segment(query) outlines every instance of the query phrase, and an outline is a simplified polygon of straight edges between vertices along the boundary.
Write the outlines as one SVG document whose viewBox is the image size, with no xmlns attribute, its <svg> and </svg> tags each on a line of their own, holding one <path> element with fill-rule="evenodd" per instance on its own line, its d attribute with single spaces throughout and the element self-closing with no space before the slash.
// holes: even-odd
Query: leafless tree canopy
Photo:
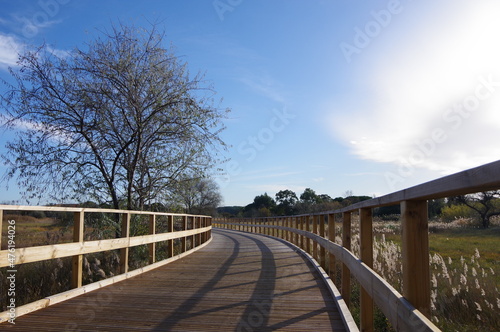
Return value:
<svg viewBox="0 0 500 332">
<path fill-rule="evenodd" d="M 205 174 L 218 160 L 218 154 L 226 147 L 219 135 L 223 129 L 222 120 L 227 112 L 214 105 L 214 92 L 199 74 L 191 78 L 186 67 L 164 44 L 164 36 L 153 26 L 151 31 L 120 25 L 89 43 L 85 49 L 78 48 L 64 56 L 52 54 L 49 47 L 45 45 L 21 55 L 18 67 L 10 70 L 15 83 L 6 83 L 9 91 L 1 97 L 2 105 L 6 112 L 4 123 L 18 130 L 17 138 L 7 144 L 8 152 L 3 158 L 9 168 L 6 178 L 16 177 L 19 185 L 25 189 L 25 198 L 40 197 L 58 199 L 92 199 L 111 202 L 115 208 L 121 207 L 121 202 L 126 202 L 127 209 L 140 208 L 146 203 L 152 202 L 167 190 L 172 182 L 184 174 Z"/>
</svg>

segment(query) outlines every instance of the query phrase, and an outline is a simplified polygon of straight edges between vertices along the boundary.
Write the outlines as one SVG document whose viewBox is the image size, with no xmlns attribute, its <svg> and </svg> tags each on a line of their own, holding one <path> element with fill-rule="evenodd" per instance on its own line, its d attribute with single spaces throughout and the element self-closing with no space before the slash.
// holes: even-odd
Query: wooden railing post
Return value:
<svg viewBox="0 0 500 332">
<path fill-rule="evenodd" d="M 430 281 L 429 252 L 428 225 L 428 212 L 426 199 L 417 201 L 405 201 L 401 202 L 402 231 L 402 254 L 403 276 L 403 296 L 417 309 L 430 319 L 431 292 Z"/>
<path fill-rule="evenodd" d="M 187 237 L 182 237 L 181 242 L 181 252 L 183 253 L 187 251 Z M 184 216 L 183 218 L 182 225 L 182 230 L 187 230 L 188 222 L 188 216 Z"/>
<path fill-rule="evenodd" d="M 195 229 L 196 227 L 196 222 L 197 218 L 196 216 L 192 216 L 191 219 L 191 227 L 188 229 Z M 191 245 L 190 249 L 193 249 L 195 247 L 196 235 L 192 235 L 191 238 Z"/>
<path fill-rule="evenodd" d="M 200 228 L 204 228 L 206 223 L 206 217 L 200 217 L 199 222 L 199 226 Z M 200 233 L 199 238 L 199 243 L 200 245 L 204 243 L 205 241 L 205 233 Z"/>
<path fill-rule="evenodd" d="M 174 241 L 173 239 L 167 241 L 167 251 L 168 257 L 173 257 L 174 255 Z M 172 233 L 173 231 L 174 233 L 174 217 L 173 215 L 169 215 L 168 218 L 168 232 Z"/>
<path fill-rule="evenodd" d="M 149 264 L 155 263 L 156 259 L 156 242 L 154 242 L 149 244 L 148 243 L 149 259 Z M 153 215 L 149 215 L 149 234 L 153 235 L 156 234 L 156 215 L 152 214 Z"/>
<path fill-rule="evenodd" d="M 313 221 L 313 224 L 312 229 L 313 227 L 312 233 L 315 233 L 313 234 L 318 235 L 318 215 L 313 215 L 312 217 Z M 312 243 L 313 246 L 312 251 L 312 255 L 314 259 L 318 261 L 318 246 L 317 242 L 313 240 Z"/>
<path fill-rule="evenodd" d="M 131 218 L 130 213 L 125 213 L 122 215 L 121 232 L 121 237 L 124 238 L 129 238 L 130 234 L 130 222 Z M 125 247 L 125 248 L 120 249 L 120 272 L 121 274 L 129 272 L 128 271 L 128 260 L 129 247 Z"/>
<path fill-rule="evenodd" d="M 373 239 L 372 216 L 372 208 L 363 208 L 359 209 L 360 225 L 360 257 L 361 261 L 371 268 L 373 268 Z M 360 298 L 360 311 L 361 331 L 374 331 L 374 309 L 373 300 L 368 291 L 361 287 Z"/>
<path fill-rule="evenodd" d="M 328 217 L 328 237 L 329 241 L 334 242 L 335 242 L 335 215 L 333 214 L 329 214 Z M 329 265 L 328 268 L 329 276 L 334 280 L 335 275 L 336 271 L 335 256 L 331 253 L 329 253 L 328 256 Z"/>
<path fill-rule="evenodd" d="M 212 226 L 212 218 L 210 217 L 208 218 L 207 219 L 207 225 L 205 226 L 209 227 Z M 212 235 L 212 231 L 210 229 L 207 234 L 206 242 L 207 241 L 210 239 L 211 239 Z"/>
<path fill-rule="evenodd" d="M 202 224 L 204 218 L 202 217 L 197 217 L 197 223 L 195 228 L 198 229 L 203 227 Z M 197 236 L 197 246 L 201 245 L 202 243 L 202 233 L 199 233 Z"/>
<path fill-rule="evenodd" d="M 311 239 L 307 237 L 306 238 L 306 249 L 305 249 L 307 253 L 311 254 Z M 310 232 L 310 216 L 306 216 L 305 219 L 305 231 Z"/>
<path fill-rule="evenodd" d="M 305 252 L 307 248 L 307 241 L 308 241 L 306 236 L 304 235 L 302 235 L 301 238 L 301 247 Z M 306 230 L 306 222 L 307 218 L 306 216 L 302 216 L 301 218 L 300 225 L 300 229 L 305 232 Z"/>
<path fill-rule="evenodd" d="M 82 287 L 83 269 L 83 255 L 77 255 L 72 257 L 72 269 L 71 288 L 77 288 Z M 74 212 L 73 242 L 83 242 L 84 238 L 84 211 L 79 212 Z M 0 221 L 2 217 L 0 213 Z"/>
<path fill-rule="evenodd" d="M 203 227 L 203 217 L 199 216 L 198 218 L 197 216 L 197 221 L 195 225 L 195 229 L 199 229 Z M 196 235 L 196 241 L 197 245 L 196 246 L 200 245 L 202 242 L 202 233 L 200 233 Z"/>
<path fill-rule="evenodd" d="M 285 232 L 279 229 L 276 231 L 278 232 L 278 236 L 279 238 L 284 240 L 285 238 Z M 285 224 L 285 218 L 278 218 L 278 222 L 277 226 L 284 226 Z"/>
<path fill-rule="evenodd" d="M 351 281 L 351 276 L 350 271 L 346 265 L 342 263 L 341 291 L 341 295 L 348 307 L 350 303 Z M 350 251 L 351 249 L 351 212 L 344 212 L 343 215 L 342 238 L 342 246 L 346 249 Z"/>
<path fill-rule="evenodd" d="M 285 240 L 288 240 L 286 241 L 291 242 L 291 232 L 287 230 L 286 232 L 285 230 Z M 284 226 L 288 228 L 290 227 L 290 217 L 285 217 L 284 222 Z"/>
<path fill-rule="evenodd" d="M 325 247 L 321 246 L 320 245 L 319 252 L 320 264 L 325 270 L 326 266 L 326 252 Z M 320 217 L 319 215 L 319 228 L 320 236 L 324 238 L 326 237 L 325 230 L 325 215 L 321 215 Z"/>
<path fill-rule="evenodd" d="M 299 246 L 298 234 L 294 233 L 292 233 L 292 242 L 297 246 Z M 292 218 L 292 228 L 297 229 L 297 219 L 299 218 L 293 217 Z"/>
</svg>

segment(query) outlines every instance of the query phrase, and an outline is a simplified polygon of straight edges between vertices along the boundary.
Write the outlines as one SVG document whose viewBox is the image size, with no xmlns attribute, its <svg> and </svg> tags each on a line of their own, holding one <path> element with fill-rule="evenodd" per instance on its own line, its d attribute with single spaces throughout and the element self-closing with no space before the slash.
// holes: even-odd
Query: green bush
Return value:
<svg viewBox="0 0 500 332">
<path fill-rule="evenodd" d="M 472 209 L 463 204 L 458 204 L 460 205 L 456 205 L 446 206 L 442 208 L 440 217 L 443 222 L 452 222 L 457 219 L 464 218 L 473 218 L 475 217 L 474 212 Z"/>
</svg>

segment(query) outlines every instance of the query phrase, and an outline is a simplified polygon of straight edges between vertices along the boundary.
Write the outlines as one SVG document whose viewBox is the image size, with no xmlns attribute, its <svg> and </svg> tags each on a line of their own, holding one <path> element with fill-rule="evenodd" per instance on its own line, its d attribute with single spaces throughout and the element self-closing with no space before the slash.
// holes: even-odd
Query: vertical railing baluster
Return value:
<svg viewBox="0 0 500 332">
<path fill-rule="evenodd" d="M 329 241 L 334 242 L 335 242 L 335 215 L 333 214 L 329 214 L 328 217 L 328 237 Z M 328 270 L 329 275 L 333 281 L 334 279 L 335 281 L 336 267 L 335 256 L 331 253 L 329 253 L 328 256 L 329 265 Z"/>
<path fill-rule="evenodd" d="M 299 229 L 302 231 L 304 231 L 304 216 L 300 216 L 302 217 L 299 217 Z M 300 248 L 304 250 L 305 250 L 305 240 L 304 235 L 300 235 Z"/>
<path fill-rule="evenodd" d="M 306 232 L 310 232 L 310 217 L 308 214 L 305 218 L 305 230 Z M 306 249 L 305 249 L 307 253 L 311 254 L 311 239 L 307 237 L 306 238 Z"/>
<path fill-rule="evenodd" d="M 360 227 L 360 257 L 361 261 L 371 268 L 373 268 L 373 238 L 372 215 L 372 208 L 363 208 L 359 209 Z M 374 331 L 374 306 L 372 297 L 370 296 L 371 290 L 366 290 L 361 286 L 360 299 L 360 309 L 361 331 Z"/>
<path fill-rule="evenodd" d="M 167 241 L 167 249 L 168 257 L 173 257 L 174 255 L 174 239 L 172 239 Z M 174 217 L 173 215 L 169 215 L 168 218 L 168 232 L 170 233 L 174 232 Z"/>
<path fill-rule="evenodd" d="M 430 319 L 431 296 L 429 254 L 428 221 L 428 209 L 426 200 L 420 200 L 418 201 L 405 201 L 401 202 L 402 231 L 402 253 L 403 275 L 403 296 L 417 309 Z"/>
<path fill-rule="evenodd" d="M 312 242 L 313 247 L 312 250 L 312 255 L 315 260 L 318 261 L 318 245 L 316 241 L 314 239 Z M 313 222 L 313 228 L 312 233 L 315 233 L 313 234 L 318 235 L 318 215 L 314 215 L 312 216 Z"/>
<path fill-rule="evenodd" d="M 350 271 L 346 265 L 342 263 L 341 291 L 341 295 L 348 307 L 350 303 L 351 291 L 351 278 Z M 351 212 L 344 212 L 343 215 L 342 238 L 342 246 L 347 250 L 351 251 Z"/>
<path fill-rule="evenodd" d="M 156 259 L 156 242 L 153 242 L 148 244 L 149 258 L 149 264 L 155 263 Z M 156 215 L 152 214 L 153 215 L 149 215 L 149 234 L 151 235 L 155 235 L 156 233 Z"/>
<path fill-rule="evenodd" d="M 123 238 L 127 238 L 127 243 L 129 243 L 130 229 L 130 224 L 131 216 L 129 212 L 122 214 L 121 231 L 121 237 Z M 129 252 L 129 247 L 127 244 L 127 247 L 123 248 L 120 249 L 120 272 L 121 274 L 126 273 L 128 272 Z"/>
<path fill-rule="evenodd" d="M 320 235 L 322 238 L 326 238 L 325 227 L 325 215 L 320 215 L 319 220 L 319 229 Z M 319 248 L 320 253 L 319 251 L 320 264 L 325 270 L 326 268 L 326 252 L 325 247 L 321 246 Z"/>
<path fill-rule="evenodd" d="M 76 255 L 72 257 L 72 269 L 71 288 L 77 288 L 82 287 L 83 269 L 83 255 Z M 82 243 L 84 239 L 84 212 L 83 210 L 79 212 L 74 212 L 73 238 L 73 241 Z M 1 221 L 1 214 L 0 219 Z"/>
<path fill-rule="evenodd" d="M 187 251 L 187 236 L 183 236 L 181 242 L 181 252 L 183 253 Z M 188 222 L 188 217 L 186 214 L 184 217 L 183 215 L 182 228 L 183 231 L 187 230 Z"/>
</svg>

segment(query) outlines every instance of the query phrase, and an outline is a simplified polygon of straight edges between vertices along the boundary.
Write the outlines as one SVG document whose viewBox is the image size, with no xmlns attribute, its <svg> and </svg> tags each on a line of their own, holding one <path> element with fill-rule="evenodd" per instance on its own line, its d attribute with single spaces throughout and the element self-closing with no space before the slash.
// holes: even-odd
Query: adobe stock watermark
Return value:
<svg viewBox="0 0 500 332">
<path fill-rule="evenodd" d="M 237 150 L 240 155 L 245 157 L 246 162 L 250 163 L 253 162 L 261 151 L 265 150 L 266 146 L 272 143 L 277 135 L 285 130 L 292 120 L 296 118 L 296 114 L 289 113 L 285 107 L 281 110 L 274 109 L 273 112 L 274 116 L 269 121 L 267 126 L 260 129 L 256 135 L 249 136 L 237 145 Z M 232 160 L 227 163 L 226 169 L 226 173 L 222 175 L 221 182 L 221 186 L 227 185 L 230 181 L 232 176 L 239 175 L 242 171 L 242 167 L 239 161 Z"/>
<path fill-rule="evenodd" d="M 252 302 L 251 306 L 251 310 L 246 317 L 243 317 L 240 321 L 237 326 L 236 331 L 249 332 L 261 330 L 269 315 L 271 308 L 271 300 L 267 299 L 261 300 L 256 300 Z"/>
<path fill-rule="evenodd" d="M 414 174 L 416 166 L 421 165 L 436 152 L 438 146 L 448 140 L 450 133 L 457 131 L 468 118 L 478 110 L 482 102 L 492 97 L 500 87 L 500 81 L 494 81 L 493 75 L 491 74 L 486 77 L 482 76 L 478 78 L 479 83 L 476 87 L 473 93 L 469 94 L 460 102 L 445 110 L 441 117 L 445 125 L 431 129 L 429 136 L 415 142 L 413 148 L 406 158 L 401 158 L 400 165 L 396 171 L 384 173 L 386 182 L 392 191 L 396 190 L 396 185 L 403 182 Z"/>
<path fill-rule="evenodd" d="M 95 320 L 97 312 L 101 311 L 104 307 L 109 305 L 112 301 L 114 297 L 112 291 L 104 289 L 96 293 L 95 297 L 86 299 L 86 302 L 82 303 L 75 307 L 75 312 L 76 316 L 80 318 L 82 322 L 87 324 L 91 323 Z M 84 331 L 80 328 L 79 323 L 73 322 L 66 323 L 64 331 L 72 331 L 77 332 Z"/>
<path fill-rule="evenodd" d="M 373 18 L 362 27 L 354 26 L 354 35 L 351 43 L 341 42 L 339 46 L 347 62 L 351 64 L 353 55 L 355 54 L 359 55 L 363 49 L 367 48 L 375 38 L 379 36 L 384 29 L 387 28 L 392 21 L 393 17 L 403 12 L 403 6 L 400 0 L 390 0 L 387 4 L 386 8 L 377 11 L 375 10 L 371 11 L 370 16 Z"/>
<path fill-rule="evenodd" d="M 8 285 L 7 290 L 8 301 L 7 305 L 8 317 L 8 322 L 11 324 L 15 324 L 15 320 L 17 316 L 16 305 L 16 281 L 17 269 L 15 265 L 16 261 L 16 224 L 15 220 L 8 220 L 7 233 L 7 243 L 8 259 L 7 282 Z"/>
<path fill-rule="evenodd" d="M 19 19 L 23 24 L 23 28 L 20 30 L 25 38 L 33 38 L 39 33 L 40 29 L 45 27 L 51 24 L 52 20 L 59 14 L 62 6 L 67 4 L 72 0 L 40 0 L 36 3 L 40 9 L 34 14 L 29 17 L 20 17 Z"/>
<path fill-rule="evenodd" d="M 224 16 L 227 12 L 231 12 L 237 7 L 243 3 L 243 0 L 214 0 L 212 4 L 218 16 L 221 21 L 224 21 Z"/>
</svg>

